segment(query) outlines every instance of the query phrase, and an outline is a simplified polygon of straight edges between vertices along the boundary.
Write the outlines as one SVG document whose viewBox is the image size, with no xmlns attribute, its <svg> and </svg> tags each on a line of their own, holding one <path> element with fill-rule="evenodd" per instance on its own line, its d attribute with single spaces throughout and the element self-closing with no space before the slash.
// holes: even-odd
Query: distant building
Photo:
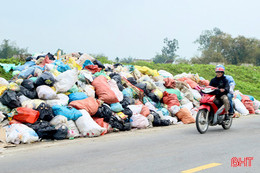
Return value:
<svg viewBox="0 0 260 173">
<path fill-rule="evenodd" d="M 134 59 L 133 62 L 141 61 L 152 62 L 154 61 L 151 59 Z"/>
</svg>

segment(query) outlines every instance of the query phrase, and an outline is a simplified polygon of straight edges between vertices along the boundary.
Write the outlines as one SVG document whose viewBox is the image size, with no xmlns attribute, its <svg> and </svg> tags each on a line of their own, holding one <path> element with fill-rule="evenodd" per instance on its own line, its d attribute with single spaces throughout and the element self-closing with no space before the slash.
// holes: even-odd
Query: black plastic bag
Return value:
<svg viewBox="0 0 260 173">
<path fill-rule="evenodd" d="M 53 126 L 51 126 L 49 122 L 41 120 L 37 120 L 34 124 L 26 123 L 26 125 L 34 130 L 38 135 L 40 139 L 54 139 L 54 134 L 58 133 L 57 132 L 57 128 L 56 130 Z"/>
<path fill-rule="evenodd" d="M 147 85 L 146 83 L 137 83 L 135 86 L 140 89 L 144 91 L 145 94 L 149 94 L 149 90 L 146 89 Z"/>
<path fill-rule="evenodd" d="M 132 103 L 131 102 L 131 101 L 129 97 L 125 96 L 124 96 L 122 101 L 119 103 L 121 104 L 123 108 L 125 108 Z"/>
<path fill-rule="evenodd" d="M 39 114 L 39 119 L 47 121 L 51 121 L 54 117 L 52 109 L 53 108 L 49 107 L 51 106 L 45 103 L 41 103 L 37 108 L 38 112 L 39 110 L 40 116 Z"/>
<path fill-rule="evenodd" d="M 55 59 L 54 55 L 49 52 L 47 55 L 49 58 L 49 60 L 55 60 Z"/>
<path fill-rule="evenodd" d="M 31 61 L 33 58 L 30 56 L 26 58 L 26 62 Z"/>
<path fill-rule="evenodd" d="M 109 76 L 110 78 L 115 80 L 117 83 L 117 85 L 120 91 L 122 91 L 124 88 L 122 84 L 121 76 L 117 73 L 111 73 Z"/>
<path fill-rule="evenodd" d="M 43 73 L 39 76 L 35 82 L 35 84 L 37 87 L 41 85 L 46 85 L 50 86 L 50 87 L 54 85 L 55 81 L 55 80 L 52 74 L 48 72 L 45 72 Z"/>
<path fill-rule="evenodd" d="M 161 126 L 169 126 L 171 124 L 170 120 L 161 120 Z"/>
<path fill-rule="evenodd" d="M 112 111 L 108 105 L 104 104 L 100 107 L 99 108 L 96 114 L 92 116 L 102 118 L 104 118 L 105 123 L 106 122 L 109 122 L 110 120 L 111 115 L 112 117 Z"/>
<path fill-rule="evenodd" d="M 29 90 L 22 86 L 20 86 L 20 93 L 21 93 L 27 97 L 31 99 L 39 98 L 38 97 L 36 90 Z"/>
<path fill-rule="evenodd" d="M 133 112 L 131 110 L 131 108 L 130 110 L 127 106 L 125 109 L 124 107 L 123 113 L 128 116 L 129 119 L 133 114 Z"/>
<path fill-rule="evenodd" d="M 109 123 L 113 129 L 114 128 L 121 130 L 119 131 L 124 131 L 124 126 L 123 121 L 119 121 L 118 118 L 114 117 L 116 116 L 111 116 Z"/>
<path fill-rule="evenodd" d="M 22 83 L 21 82 L 21 86 L 25 87 L 26 89 L 31 90 L 35 89 L 34 82 L 32 80 L 28 79 L 24 79 Z"/>
<path fill-rule="evenodd" d="M 137 83 L 134 77 L 130 77 L 126 79 L 133 85 L 136 85 Z"/>
<path fill-rule="evenodd" d="M 118 66 L 122 66 L 124 65 L 120 63 L 116 63 L 115 65 L 114 63 L 114 68 L 117 68 Z"/>
<path fill-rule="evenodd" d="M 2 104 L 7 106 L 12 109 L 14 108 L 21 107 L 21 104 L 19 100 L 18 96 L 15 91 L 7 90 L 6 90 L 0 98 L 0 100 Z"/>
<path fill-rule="evenodd" d="M 153 126 L 161 126 L 161 119 L 158 113 L 154 112 L 155 111 L 150 111 L 150 112 L 154 117 Z"/>
<path fill-rule="evenodd" d="M 104 69 L 105 67 L 101 62 L 95 59 L 93 62 L 94 65 L 98 65 L 98 67 Z"/>
<path fill-rule="evenodd" d="M 147 94 L 148 97 L 152 99 L 152 101 L 157 103 L 157 102 L 161 101 L 159 99 L 154 93 L 151 92 Z"/>
<path fill-rule="evenodd" d="M 57 140 L 61 140 L 66 139 L 68 133 L 68 129 L 65 125 L 61 125 L 57 130 L 57 131 L 53 136 L 53 138 Z"/>
<path fill-rule="evenodd" d="M 40 55 L 38 56 L 37 56 L 36 60 L 40 59 L 41 58 L 45 58 L 45 55 Z"/>
</svg>

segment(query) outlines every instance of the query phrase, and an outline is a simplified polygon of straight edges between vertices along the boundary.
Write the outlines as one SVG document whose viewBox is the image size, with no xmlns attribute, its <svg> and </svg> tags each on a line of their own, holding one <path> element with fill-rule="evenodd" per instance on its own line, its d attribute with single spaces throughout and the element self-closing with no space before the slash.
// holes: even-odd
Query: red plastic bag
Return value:
<svg viewBox="0 0 260 173">
<path fill-rule="evenodd" d="M 180 119 L 184 124 L 195 123 L 195 120 L 192 116 L 190 111 L 186 108 L 181 108 L 179 112 L 177 112 L 176 117 L 177 115 L 178 119 Z"/>
<path fill-rule="evenodd" d="M 255 111 L 253 106 L 253 102 L 252 99 L 251 101 L 249 97 L 245 95 L 241 95 L 242 99 L 241 101 L 245 106 L 247 110 L 248 110 L 250 114 L 255 114 Z"/>
<path fill-rule="evenodd" d="M 89 65 L 85 66 L 85 69 L 89 70 L 92 74 L 97 73 L 95 72 L 99 72 L 103 69 L 101 68 L 99 68 L 98 65 Z"/>
<path fill-rule="evenodd" d="M 142 105 L 142 109 L 140 113 L 142 115 L 146 117 L 150 114 L 150 110 L 149 109 L 146 105 L 142 104 L 142 102 L 138 100 L 136 103 L 138 105 Z"/>
<path fill-rule="evenodd" d="M 109 123 L 104 122 L 104 118 L 92 117 L 95 122 L 100 126 L 104 128 L 106 128 L 106 130 L 100 135 L 103 135 L 107 133 L 108 133 L 109 129 Z"/>
<path fill-rule="evenodd" d="M 105 103 L 110 104 L 119 102 L 118 98 L 117 97 L 113 91 L 111 89 L 108 83 L 106 78 L 102 75 L 101 75 L 97 77 L 93 80 L 92 84 L 95 88 L 96 95 L 97 95 L 99 99 L 104 101 Z"/>
<path fill-rule="evenodd" d="M 69 106 L 71 106 L 77 109 L 84 109 L 91 115 L 97 114 L 96 113 L 98 110 L 99 104 L 96 99 L 92 97 L 88 97 L 88 98 L 82 100 L 78 100 L 70 102 Z"/>
<path fill-rule="evenodd" d="M 188 84 L 189 84 L 192 89 L 195 89 L 198 84 L 196 82 L 189 78 L 184 77 L 177 80 L 185 82 Z"/>
<path fill-rule="evenodd" d="M 23 123 L 30 123 L 32 124 L 36 122 L 39 117 L 40 114 L 39 111 L 34 110 L 30 108 L 23 107 L 20 107 L 16 108 L 16 110 L 17 114 L 13 116 L 13 119 Z"/>
<path fill-rule="evenodd" d="M 173 90 L 176 86 L 176 81 L 174 79 L 168 78 L 164 78 L 166 79 L 163 79 L 165 83 L 164 84 L 165 87 L 168 88 L 173 88 Z"/>
<path fill-rule="evenodd" d="M 169 94 L 168 92 L 164 91 L 163 96 L 163 103 L 167 105 L 168 107 L 169 108 L 170 108 L 175 105 L 180 106 L 180 104 L 178 98 L 176 94 Z"/>
</svg>

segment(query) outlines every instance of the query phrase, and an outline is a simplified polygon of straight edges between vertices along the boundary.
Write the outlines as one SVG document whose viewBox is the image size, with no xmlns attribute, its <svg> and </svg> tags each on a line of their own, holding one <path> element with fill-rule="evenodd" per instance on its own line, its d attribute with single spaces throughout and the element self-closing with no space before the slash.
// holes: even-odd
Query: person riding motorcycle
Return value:
<svg viewBox="0 0 260 173">
<path fill-rule="evenodd" d="M 229 115 L 233 115 L 234 114 L 233 101 L 232 101 L 234 94 L 233 96 L 234 92 L 234 89 L 236 84 L 232 76 L 228 75 L 225 74 L 225 76 L 229 83 L 230 89 L 228 94 L 227 94 L 230 104 Z M 220 67 L 224 68 L 225 71 L 225 67 L 224 66 L 219 64 L 220 65 L 215 66 L 217 67 L 215 68 Z"/>
<path fill-rule="evenodd" d="M 225 69 L 222 67 L 218 67 L 215 69 L 216 75 L 216 77 L 211 80 L 209 85 L 214 87 L 218 88 L 215 93 L 217 99 L 219 99 L 223 102 L 225 109 L 226 112 L 224 113 L 226 114 L 225 118 L 228 120 L 230 119 L 229 114 L 230 105 L 229 100 L 227 95 L 229 92 L 230 88 L 229 83 L 225 76 L 224 75 Z"/>
</svg>

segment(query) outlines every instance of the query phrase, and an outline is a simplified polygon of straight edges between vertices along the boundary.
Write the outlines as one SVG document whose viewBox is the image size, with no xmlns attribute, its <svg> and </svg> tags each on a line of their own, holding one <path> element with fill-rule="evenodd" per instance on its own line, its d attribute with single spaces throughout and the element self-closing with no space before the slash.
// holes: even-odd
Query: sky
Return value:
<svg viewBox="0 0 260 173">
<path fill-rule="evenodd" d="M 77 52 L 82 52 L 92 54 L 102 54 L 108 56 L 110 59 L 130 57 L 140 59 L 148 59 L 152 58 L 159 53 L 164 45 L 163 38 L 177 39 L 179 43 L 179 48 L 176 53 L 181 57 L 188 59 L 201 53 L 197 49 L 199 45 L 193 43 L 204 30 L 211 30 L 215 27 L 220 28 L 223 32 L 228 33 L 235 37 L 239 35 L 260 39 L 260 1 L 256 0 L 130 0 L 46 0 L 42 1 L 28 0 L 0 0 L 0 42 L 4 39 L 8 39 L 15 42 L 18 47 L 23 48 L 28 48 L 29 53 L 48 52 L 55 53 L 58 48 L 63 49 L 66 53 Z"/>
</svg>

